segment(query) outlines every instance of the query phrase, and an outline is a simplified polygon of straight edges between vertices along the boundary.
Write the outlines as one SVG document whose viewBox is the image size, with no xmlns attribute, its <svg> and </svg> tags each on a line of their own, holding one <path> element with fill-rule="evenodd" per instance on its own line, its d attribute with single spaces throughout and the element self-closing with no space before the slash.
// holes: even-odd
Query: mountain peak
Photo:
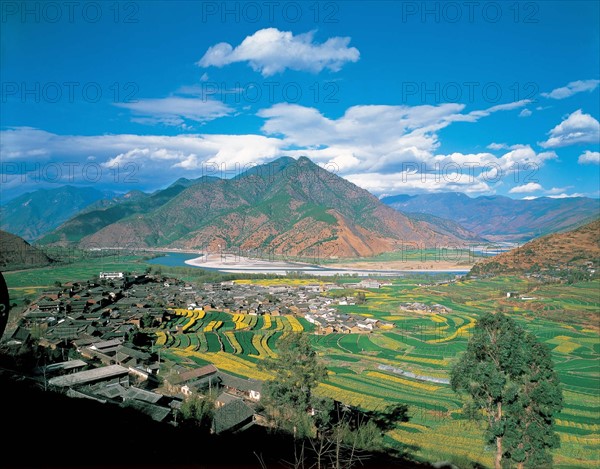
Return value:
<svg viewBox="0 0 600 469">
<path fill-rule="evenodd" d="M 305 164 L 309 164 L 316 165 L 311 159 L 306 156 L 300 156 L 297 161 L 299 163 Z"/>
<path fill-rule="evenodd" d="M 396 249 L 406 242 L 420 242 L 427 246 L 455 244 L 464 238 L 445 227 L 438 227 L 423 219 L 411 219 L 385 205 L 367 191 L 314 163 L 307 157 L 294 158 L 282 157 L 262 165 L 253 167 L 231 179 L 223 179 L 213 184 L 194 184 L 186 188 L 179 185 L 163 190 L 138 206 L 126 205 L 115 206 L 111 210 L 95 214 L 94 220 L 75 218 L 47 238 L 47 242 L 78 242 L 81 246 L 94 245 L 115 246 L 127 239 L 134 240 L 142 245 L 200 249 L 213 249 L 220 245 L 245 250 L 265 249 L 277 253 L 303 256 L 346 257 L 369 256 Z"/>
</svg>

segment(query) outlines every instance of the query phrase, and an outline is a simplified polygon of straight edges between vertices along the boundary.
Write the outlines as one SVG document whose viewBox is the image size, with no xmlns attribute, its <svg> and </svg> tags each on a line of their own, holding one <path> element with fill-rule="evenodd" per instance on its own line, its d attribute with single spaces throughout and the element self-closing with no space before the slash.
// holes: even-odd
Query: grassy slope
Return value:
<svg viewBox="0 0 600 469">
<path fill-rule="evenodd" d="M 600 260 L 600 218 L 592 222 L 571 231 L 553 234 L 532 240 L 520 247 L 494 257 L 484 260 L 476 265 L 473 270 L 474 273 L 484 272 L 488 273 L 521 272 L 531 271 L 534 267 L 543 270 L 550 270 L 558 266 L 563 269 L 568 268 L 573 269 L 585 267 L 588 261 L 594 262 L 596 269 Z"/>
</svg>

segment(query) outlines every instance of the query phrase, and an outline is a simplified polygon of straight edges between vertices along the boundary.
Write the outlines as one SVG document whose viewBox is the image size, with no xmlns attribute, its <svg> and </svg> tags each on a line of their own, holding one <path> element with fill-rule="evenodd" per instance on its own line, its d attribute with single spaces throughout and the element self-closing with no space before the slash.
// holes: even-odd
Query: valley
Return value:
<svg viewBox="0 0 600 469">
<path fill-rule="evenodd" d="M 264 312 L 258 315 L 236 312 L 212 302 L 213 306 L 194 311 L 185 308 L 172 310 L 168 320 L 155 329 L 144 329 L 152 335 L 154 352 L 160 351 L 162 373 L 168 374 L 172 366 L 191 368 L 213 364 L 220 370 L 237 376 L 261 380 L 270 379 L 271 374 L 259 367 L 262 360 L 277 355 L 277 344 L 282 335 L 303 331 L 310 335 L 311 342 L 328 370 L 328 377 L 317 389 L 318 394 L 367 410 L 380 410 L 390 403 L 408 404 L 410 419 L 385 435 L 389 447 L 422 461 L 451 461 L 460 467 L 475 465 L 491 466 L 493 454 L 482 442 L 483 423 L 466 419 L 462 402 L 447 384 L 448 370 L 465 347 L 477 318 L 486 311 L 504 311 L 551 349 L 565 398 L 564 410 L 557 416 L 557 427 L 562 447 L 554 452 L 556 467 L 595 467 L 594 458 L 600 448 L 600 398 L 596 393 L 600 380 L 595 364 L 599 358 L 597 313 L 599 280 L 569 284 L 544 282 L 532 277 L 508 275 L 483 279 L 459 279 L 443 274 L 408 274 L 402 277 L 383 277 L 378 281 L 346 276 L 336 277 L 334 281 L 317 278 L 289 278 L 241 279 L 195 268 L 173 267 L 148 264 L 149 259 L 136 255 L 104 256 L 50 269 L 35 269 L 5 274 L 13 298 L 26 297 L 33 299 L 57 280 L 64 282 L 96 276 L 101 271 L 160 269 L 161 275 L 184 278 L 198 297 L 206 297 L 207 275 L 232 288 L 242 291 L 271 291 L 283 302 L 283 292 L 306 291 L 313 298 L 321 298 L 337 312 L 375 326 L 360 332 L 325 330 L 306 320 L 306 314 L 296 310 L 283 313 Z M 345 299 L 362 291 L 365 300 L 361 305 Z M 305 300 L 292 298 L 290 304 L 300 304 Z M 444 439 L 445 445 L 435 444 L 437 439 Z M 509 299 L 506 292 L 519 292 Z"/>
</svg>

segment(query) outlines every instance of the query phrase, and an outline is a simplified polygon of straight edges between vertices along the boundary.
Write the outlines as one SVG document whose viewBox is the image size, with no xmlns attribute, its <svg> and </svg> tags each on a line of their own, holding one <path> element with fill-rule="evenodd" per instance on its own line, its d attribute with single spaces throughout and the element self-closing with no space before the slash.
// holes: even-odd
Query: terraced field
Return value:
<svg viewBox="0 0 600 469">
<path fill-rule="evenodd" d="M 170 320 L 162 324 L 160 328 L 156 330 L 156 345 L 169 349 L 184 349 L 188 352 L 211 353 L 221 352 L 255 358 L 276 357 L 275 343 L 282 334 L 294 332 L 312 331 L 313 326 L 304 319 L 289 315 L 275 316 L 268 315 L 260 316 L 237 314 L 213 311 L 208 312 L 183 309 L 174 309 Z"/>
<path fill-rule="evenodd" d="M 409 404 L 411 419 L 386 436 L 388 444 L 409 450 L 415 457 L 430 461 L 443 460 L 455 462 L 460 468 L 475 463 L 492 468 L 492 449 L 484 444 L 480 424 L 463 419 L 461 401 L 444 381 L 453 362 L 464 349 L 476 320 L 483 312 L 503 309 L 550 347 L 563 388 L 565 407 L 556 421 L 562 444 L 554 456 L 556 467 L 598 467 L 600 463 L 600 337 L 598 321 L 600 282 L 565 285 L 539 286 L 526 279 L 504 277 L 488 280 L 473 280 L 433 286 L 420 286 L 406 278 L 395 280 L 392 286 L 366 291 L 367 301 L 365 305 L 339 306 L 340 310 L 393 323 L 394 328 L 367 334 L 349 334 L 311 335 L 311 341 L 329 369 L 328 380 L 317 389 L 320 394 L 368 409 L 382 408 L 393 402 Z M 283 334 L 298 330 L 295 320 L 306 331 L 308 323 L 295 317 L 239 317 L 211 311 L 204 317 L 194 319 L 185 310 L 158 331 L 157 344 L 163 346 L 168 356 L 179 362 L 185 361 L 203 364 L 208 362 L 236 374 L 264 379 L 269 374 L 257 369 L 258 361 L 276 353 L 276 340 Z M 420 314 L 402 310 L 400 305 L 405 302 L 438 303 L 453 310 L 446 314 Z M 205 332 L 196 323 L 207 325 L 212 321 L 223 321 L 217 331 Z M 528 300 L 506 299 L 506 291 L 521 291 Z M 397 373 L 380 369 L 379 365 L 390 365 Z M 171 330 L 177 325 L 187 329 L 179 334 Z"/>
</svg>

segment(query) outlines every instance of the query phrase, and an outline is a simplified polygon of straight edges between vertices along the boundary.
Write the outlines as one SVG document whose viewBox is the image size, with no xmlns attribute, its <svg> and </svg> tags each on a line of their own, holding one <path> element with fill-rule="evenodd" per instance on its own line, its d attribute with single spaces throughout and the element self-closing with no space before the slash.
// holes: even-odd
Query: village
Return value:
<svg viewBox="0 0 600 469">
<path fill-rule="evenodd" d="M 100 272 L 97 278 L 85 281 L 73 281 L 47 289 L 29 305 L 18 325 L 7 338 L 7 346 L 18 347 L 34 340 L 56 358 L 53 363 L 37 366 L 35 377 L 43 387 L 65 392 L 68 396 L 131 407 L 158 421 L 177 425 L 182 403 L 188 396 L 212 394 L 216 398 L 211 430 L 215 433 L 240 430 L 260 420 L 261 381 L 241 378 L 225 372 L 210 364 L 190 369 L 177 364 L 166 365 L 161 361 L 160 350 L 154 348 L 152 332 L 174 316 L 173 311 L 207 312 L 216 311 L 249 317 L 291 315 L 304 319 L 314 326 L 314 334 L 345 333 L 368 333 L 379 327 L 391 327 L 386 322 L 338 312 L 337 306 L 353 305 L 364 301 L 364 293 L 353 289 L 378 288 L 386 284 L 369 278 L 353 284 L 318 283 L 295 286 L 267 286 L 231 281 L 193 285 L 180 280 L 149 274 L 132 274 L 121 272 Z M 182 333 L 181 327 L 173 327 L 172 334 Z"/>
</svg>

